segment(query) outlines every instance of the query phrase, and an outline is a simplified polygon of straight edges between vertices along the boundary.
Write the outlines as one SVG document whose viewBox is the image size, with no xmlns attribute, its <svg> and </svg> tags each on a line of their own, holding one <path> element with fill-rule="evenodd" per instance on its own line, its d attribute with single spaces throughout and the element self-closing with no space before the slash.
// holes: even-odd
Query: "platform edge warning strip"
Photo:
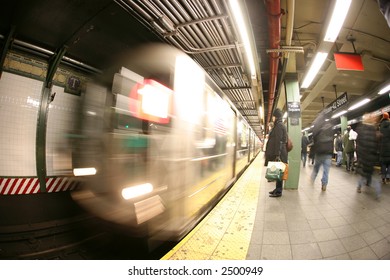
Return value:
<svg viewBox="0 0 390 280">
<path fill-rule="evenodd" d="M 240 177 L 232 187 L 229 191 L 206 217 L 191 231 L 173 248 L 160 259 L 163 260 L 168 260 L 172 259 L 174 255 L 180 251 L 184 245 L 188 243 L 194 236 L 208 221 L 213 215 L 219 208 L 223 207 L 222 205 L 232 196 L 238 191 L 236 189 L 245 188 L 243 181 L 248 181 L 253 180 L 258 186 L 256 192 L 256 196 L 254 200 L 257 204 L 260 188 L 261 177 L 263 166 L 263 158 L 260 152 L 251 164 Z M 242 195 L 238 204 L 237 209 L 240 207 L 243 198 L 246 193 L 245 190 Z M 245 252 L 247 252 L 250 244 L 250 238 L 245 247 Z M 252 224 L 252 230 L 254 225 L 255 215 L 249 224 Z M 234 220 L 234 216 L 230 221 L 230 223 Z M 220 239 L 218 243 L 220 243 Z"/>
</svg>

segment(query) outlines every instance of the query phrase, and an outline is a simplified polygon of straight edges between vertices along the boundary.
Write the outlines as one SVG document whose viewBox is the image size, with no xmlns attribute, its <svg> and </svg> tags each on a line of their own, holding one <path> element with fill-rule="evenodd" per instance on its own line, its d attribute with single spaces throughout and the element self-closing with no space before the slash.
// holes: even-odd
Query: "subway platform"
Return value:
<svg viewBox="0 0 390 280">
<path fill-rule="evenodd" d="M 343 260 L 390 260 L 390 185 L 383 185 L 381 200 L 376 200 L 373 188 L 363 188 L 361 194 L 356 191 L 358 175 L 349 173 L 343 168 L 332 165 L 327 190 L 321 191 L 322 168 L 313 187 L 310 183 L 310 177 L 313 167 L 309 164 L 300 170 L 299 188 L 295 190 L 284 190 L 282 197 L 272 198 L 267 193 L 274 189 L 275 184 L 266 181 L 263 153 L 261 152 L 220 202 L 190 233 L 162 258 L 166 260 L 318 260 L 322 259 Z"/>
</svg>

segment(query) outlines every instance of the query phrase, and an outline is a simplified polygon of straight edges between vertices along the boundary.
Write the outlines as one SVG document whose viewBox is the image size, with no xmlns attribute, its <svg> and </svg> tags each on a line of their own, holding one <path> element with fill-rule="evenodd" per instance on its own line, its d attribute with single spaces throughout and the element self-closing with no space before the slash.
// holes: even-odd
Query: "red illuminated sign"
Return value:
<svg viewBox="0 0 390 280">
<path fill-rule="evenodd" d="M 364 67 L 363 65 L 361 56 L 359 54 L 351 53 L 334 53 L 334 56 L 337 70 L 345 70 L 360 71 L 364 71 Z"/>
</svg>

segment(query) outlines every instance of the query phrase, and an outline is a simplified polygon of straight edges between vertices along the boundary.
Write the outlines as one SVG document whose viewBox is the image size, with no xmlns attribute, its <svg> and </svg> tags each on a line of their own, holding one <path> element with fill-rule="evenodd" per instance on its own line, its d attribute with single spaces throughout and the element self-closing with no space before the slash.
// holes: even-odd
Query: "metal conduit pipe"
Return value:
<svg viewBox="0 0 390 280">
<path fill-rule="evenodd" d="M 165 5 L 161 5 L 161 9 L 167 14 L 171 16 L 171 19 L 176 26 L 173 27 L 176 33 L 182 33 L 189 43 L 188 44 L 195 46 L 200 46 L 203 48 L 207 46 L 203 43 L 207 40 L 199 30 L 194 30 L 192 26 L 189 26 L 178 31 L 177 27 L 179 24 L 188 22 L 192 20 L 185 10 L 176 3 L 172 3 L 176 5 L 174 6 L 169 2 L 165 2 Z M 171 10 L 174 11 L 174 16 L 171 12 Z"/>
<path fill-rule="evenodd" d="M 287 15 L 286 34 L 286 46 L 291 46 L 292 40 L 294 20 L 295 10 L 295 0 L 288 0 L 287 3 Z"/>
<path fill-rule="evenodd" d="M 191 26 L 194 30 L 203 43 L 209 47 L 212 46 L 212 43 L 216 44 L 217 39 L 214 35 L 214 38 L 211 37 L 211 32 L 207 32 L 204 23 L 200 24 L 196 24 L 192 26 Z M 199 16 L 197 14 L 187 2 L 188 1 L 184 1 L 183 4 L 187 9 L 190 13 L 190 16 L 187 15 L 187 21 L 192 21 L 193 19 L 198 20 L 199 20 Z M 180 5 L 175 0 L 174 3 L 178 6 Z"/>
<path fill-rule="evenodd" d="M 221 44 L 216 41 L 224 41 L 220 36 L 210 36 L 211 32 L 205 32 L 205 28 L 203 22 L 200 26 L 200 30 L 198 26 L 190 26 L 183 29 L 180 22 L 184 22 L 192 20 L 191 18 L 178 2 L 169 3 L 165 2 L 169 6 L 158 6 L 163 12 L 171 17 L 170 19 L 176 25 L 175 29 L 182 28 L 180 32 L 176 32 L 167 36 L 166 37 L 177 46 L 180 45 L 177 41 L 173 40 L 172 35 L 176 37 L 178 36 L 181 43 L 183 45 L 191 51 L 187 51 L 181 47 L 179 48 L 188 53 L 193 54 L 233 48 L 232 46 L 218 47 L 211 47 L 209 43 L 205 49 L 205 42 L 213 43 L 217 45 Z M 220 52 L 213 54 L 207 54 L 208 59 L 210 60 L 210 64 L 219 64 L 234 61 L 233 58 L 229 59 L 232 55 L 224 51 L 223 56 Z M 184 3 L 194 18 L 198 18 L 195 11 L 186 3 Z M 156 8 L 149 3 L 144 3 L 148 8 L 156 12 Z M 218 33 L 214 26 L 210 23 L 206 23 L 212 28 Z M 201 46 L 201 48 L 196 48 L 191 46 Z M 190 38 L 192 42 L 188 41 Z"/>
<path fill-rule="evenodd" d="M 286 46 L 291 46 L 293 31 L 293 26 L 295 10 L 295 0 L 287 0 L 287 14 L 286 35 Z M 287 66 L 289 58 L 289 53 L 292 52 L 297 52 L 295 53 L 303 52 L 303 48 L 300 47 L 295 50 L 292 46 L 291 49 L 287 48 L 287 50 L 285 54 L 284 55 L 282 64 L 283 66 L 278 86 L 278 90 L 275 102 L 277 105 L 282 85 L 286 74 Z"/>
<path fill-rule="evenodd" d="M 280 44 L 281 30 L 281 23 L 280 19 L 281 15 L 280 0 L 265 0 L 266 7 L 268 16 L 268 24 L 270 47 L 271 49 L 275 49 L 279 48 Z M 269 65 L 270 70 L 269 85 L 269 96 L 268 105 L 267 124 L 271 120 L 275 95 L 276 84 L 278 72 L 279 54 L 271 53 L 269 55 L 270 60 Z"/>
<path fill-rule="evenodd" d="M 54 55 L 55 52 L 52 51 L 38 46 L 33 44 L 29 43 L 16 39 L 15 39 L 13 43 L 13 47 L 21 49 L 29 53 L 33 53 L 39 56 L 42 56 L 48 58 Z M 85 71 L 91 72 L 94 73 L 102 73 L 102 71 L 101 70 L 81 62 L 70 58 L 65 56 L 62 57 L 62 63 L 67 62 L 72 65 L 76 66 Z M 4 36 L 0 34 L 0 39 L 4 38 Z"/>
<path fill-rule="evenodd" d="M 186 30 L 187 36 L 183 36 L 182 34 L 176 32 L 174 33 L 169 33 L 166 35 L 164 37 L 173 43 L 177 47 L 178 47 L 188 54 L 192 54 L 208 52 L 234 48 L 236 46 L 232 45 L 203 48 L 193 48 L 187 38 L 191 38 L 198 39 L 193 41 L 193 45 L 201 45 L 201 39 L 190 29 L 192 37 Z M 129 2 L 129 4 L 133 8 L 139 13 L 141 14 L 150 21 L 149 24 L 154 21 L 153 17 L 158 18 L 163 18 L 164 16 L 158 9 L 148 2 L 141 2 L 148 10 L 146 11 L 138 5 L 133 2 Z M 170 14 L 175 21 L 177 25 L 179 21 L 176 19 L 180 17 L 182 22 L 185 22 L 185 20 L 181 15 L 177 13 L 174 15 L 168 10 L 163 6 L 162 7 L 165 13 Z M 172 38 L 173 34 L 180 40 L 181 44 L 177 41 Z M 187 50 L 182 47 L 183 45 L 189 50 Z M 184 13 L 185 13 L 185 10 L 179 9 Z M 148 14 L 148 12 L 154 15 L 152 16 Z M 173 25 L 171 29 L 175 29 Z M 198 30 L 201 35 L 203 33 Z M 173 6 L 170 7 L 174 10 Z M 124 2 L 120 1 L 122 3 Z"/>
<path fill-rule="evenodd" d="M 197 29 L 194 31 L 198 34 L 205 35 L 209 43 L 210 43 L 208 47 L 211 47 L 210 44 L 216 45 L 227 44 L 228 42 L 227 38 L 220 35 L 226 33 L 221 31 L 219 24 L 213 24 L 212 19 L 216 17 L 213 11 L 209 5 L 204 6 L 200 5 L 192 7 L 187 2 L 183 2 L 187 9 L 195 20 L 196 21 L 203 21 L 198 17 L 203 17 L 207 18 L 201 24 L 193 26 Z M 212 64 L 223 64 L 230 63 L 234 61 L 229 53 L 230 52 L 217 52 L 209 58 L 213 60 Z M 174 0 L 174 5 L 178 8 L 182 7 Z M 188 17 L 187 17 L 189 21 L 193 19 Z M 203 42 L 204 42 L 204 39 L 200 38 Z M 222 17 L 220 14 L 218 18 Z M 182 13 L 186 13 L 183 10 Z"/>
<path fill-rule="evenodd" d="M 214 46 L 219 46 L 222 44 L 217 42 L 222 41 L 220 37 L 218 38 L 217 32 L 212 32 L 213 26 L 213 25 L 209 20 L 203 23 L 190 26 L 189 29 L 193 31 L 198 37 L 198 41 L 202 47 L 212 48 Z M 187 15 L 186 17 L 190 22 L 192 19 L 199 20 L 199 16 L 202 16 L 208 18 L 209 16 L 205 11 L 201 11 L 203 8 L 199 6 L 198 9 L 196 6 L 192 7 L 187 2 L 183 2 L 183 4 L 189 12 L 190 16 Z M 211 61 L 211 64 L 217 64 L 226 63 L 220 56 L 220 52 L 212 54 L 206 54 Z M 174 3 L 177 7 L 182 9 L 184 14 L 185 12 L 181 6 L 175 1 Z M 194 33 L 193 36 L 194 38 Z"/>
</svg>

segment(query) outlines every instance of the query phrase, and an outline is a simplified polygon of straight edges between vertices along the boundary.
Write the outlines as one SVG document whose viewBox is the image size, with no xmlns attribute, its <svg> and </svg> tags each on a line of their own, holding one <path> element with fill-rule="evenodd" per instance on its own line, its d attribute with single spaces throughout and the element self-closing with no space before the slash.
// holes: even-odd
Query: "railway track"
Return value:
<svg viewBox="0 0 390 280">
<path fill-rule="evenodd" d="M 0 227 L 0 259 L 7 260 L 18 260 L 22 259 L 27 260 L 35 259 L 84 260 L 117 259 L 158 259 L 174 245 L 167 242 L 152 252 L 147 251 L 146 240 L 131 238 L 123 234 L 113 231 L 102 221 L 92 217 L 84 216 L 79 216 L 66 219 L 28 225 Z"/>
</svg>

